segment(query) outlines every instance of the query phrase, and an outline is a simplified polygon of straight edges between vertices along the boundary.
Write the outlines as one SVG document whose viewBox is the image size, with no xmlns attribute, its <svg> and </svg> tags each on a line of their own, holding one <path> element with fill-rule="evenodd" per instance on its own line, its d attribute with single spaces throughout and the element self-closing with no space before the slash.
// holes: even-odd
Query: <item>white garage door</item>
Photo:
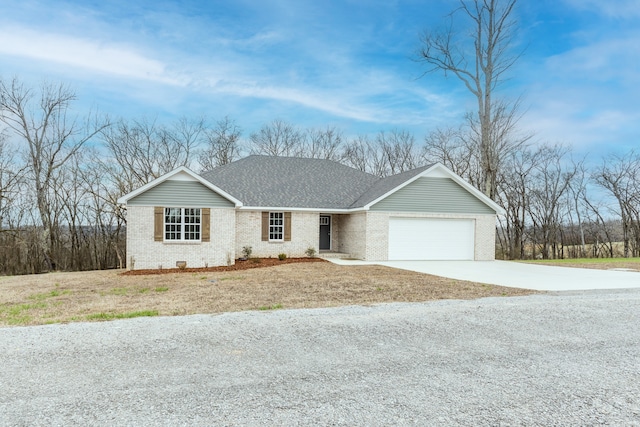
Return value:
<svg viewBox="0 0 640 427">
<path fill-rule="evenodd" d="M 389 218 L 389 260 L 474 260 L 474 220 L 464 219 L 400 218 Z"/>
</svg>

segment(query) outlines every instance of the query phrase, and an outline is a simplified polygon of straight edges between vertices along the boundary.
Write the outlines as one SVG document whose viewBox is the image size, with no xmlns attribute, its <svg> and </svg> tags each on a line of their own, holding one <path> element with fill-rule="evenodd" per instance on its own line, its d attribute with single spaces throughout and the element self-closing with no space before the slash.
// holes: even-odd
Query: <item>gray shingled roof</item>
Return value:
<svg viewBox="0 0 640 427">
<path fill-rule="evenodd" d="M 393 177 L 382 179 L 375 176 L 330 160 L 288 157 L 259 156 L 253 155 L 203 173 L 202 177 L 242 202 L 244 206 L 296 208 L 341 209 L 360 206 L 355 203 L 362 198 L 364 194 L 377 194 L 374 188 L 388 188 L 381 183 Z"/>
</svg>

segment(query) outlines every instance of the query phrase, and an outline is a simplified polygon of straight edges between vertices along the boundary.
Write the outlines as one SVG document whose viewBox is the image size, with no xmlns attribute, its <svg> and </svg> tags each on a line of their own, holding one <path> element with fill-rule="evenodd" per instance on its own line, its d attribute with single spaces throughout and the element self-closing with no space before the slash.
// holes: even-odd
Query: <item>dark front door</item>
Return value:
<svg viewBox="0 0 640 427">
<path fill-rule="evenodd" d="M 330 238 L 331 230 L 331 217 L 327 215 L 321 215 L 319 218 L 320 226 L 319 235 L 319 250 L 331 250 L 331 236 Z"/>
</svg>

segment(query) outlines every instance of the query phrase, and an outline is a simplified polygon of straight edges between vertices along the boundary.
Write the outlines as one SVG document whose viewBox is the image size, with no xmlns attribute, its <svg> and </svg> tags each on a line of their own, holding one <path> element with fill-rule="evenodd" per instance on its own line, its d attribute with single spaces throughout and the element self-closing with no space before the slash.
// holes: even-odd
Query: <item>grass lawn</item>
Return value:
<svg viewBox="0 0 640 427">
<path fill-rule="evenodd" d="M 161 274 L 129 275 L 117 270 L 81 272 L 60 272 L 36 275 L 0 277 L 0 326 L 36 325 L 82 321 L 100 321 L 145 316 L 164 316 L 256 310 L 270 311 L 280 309 L 330 307 L 348 305 L 365 305 L 395 302 L 416 302 L 445 299 L 469 299 L 496 296 L 510 296 L 537 293 L 533 291 L 449 279 L 380 266 L 340 266 L 324 261 L 280 264 L 266 259 L 263 263 L 238 263 L 233 270 L 220 269 L 196 270 L 180 272 L 163 270 Z"/>
</svg>

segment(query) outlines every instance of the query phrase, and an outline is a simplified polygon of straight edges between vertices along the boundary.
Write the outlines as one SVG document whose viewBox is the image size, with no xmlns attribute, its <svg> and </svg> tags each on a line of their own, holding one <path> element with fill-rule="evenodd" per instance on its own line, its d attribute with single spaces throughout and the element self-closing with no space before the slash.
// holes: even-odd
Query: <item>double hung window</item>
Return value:
<svg viewBox="0 0 640 427">
<path fill-rule="evenodd" d="M 269 212 L 269 241 L 284 241 L 284 212 Z"/>
<path fill-rule="evenodd" d="M 201 208 L 165 208 L 164 215 L 164 241 L 201 241 Z"/>
</svg>

